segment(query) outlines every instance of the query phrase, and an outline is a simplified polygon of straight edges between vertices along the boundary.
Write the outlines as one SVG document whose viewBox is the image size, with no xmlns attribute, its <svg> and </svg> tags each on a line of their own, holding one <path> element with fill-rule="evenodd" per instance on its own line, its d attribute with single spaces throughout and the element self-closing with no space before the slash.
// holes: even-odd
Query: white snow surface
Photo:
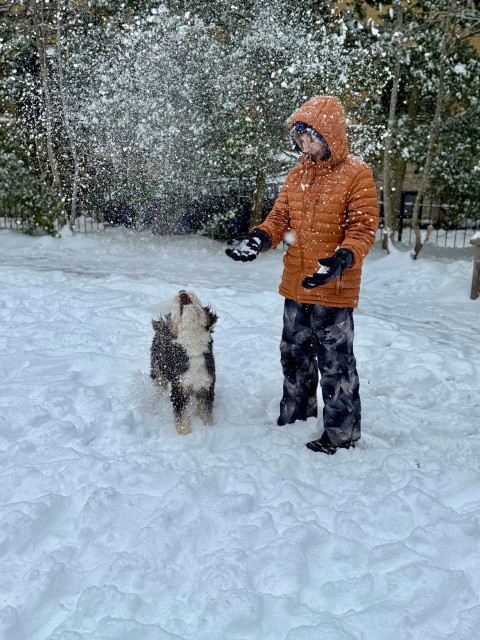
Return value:
<svg viewBox="0 0 480 640">
<path fill-rule="evenodd" d="M 318 274 L 327 274 L 330 272 L 331 268 L 327 266 L 321 265 L 320 265 L 318 270 L 317 271 Z"/>
<path fill-rule="evenodd" d="M 341 450 L 332 457 L 309 451 L 303 444 L 322 432 L 317 420 L 276 427 L 282 380 L 279 358 L 283 300 L 277 292 L 282 266 L 281 248 L 246 264 L 227 259 L 222 243 L 195 236 L 162 238 L 126 230 L 110 230 L 79 236 L 29 238 L 9 231 L 0 232 L 0 639 L 16 640 L 477 640 L 480 626 L 480 301 L 469 300 L 472 257 L 450 260 L 412 259 L 398 250 L 384 258 L 377 246 L 366 259 L 359 307 L 355 312 L 355 350 L 361 385 L 363 438 L 355 450 Z M 191 436 L 176 435 L 169 398 L 156 396 L 149 375 L 149 350 L 153 334 L 151 320 L 181 288 L 193 291 L 220 316 L 213 338 L 217 372 L 215 427 L 206 427 L 195 417 Z"/>
<path fill-rule="evenodd" d="M 244 239 L 234 246 L 232 250 L 236 251 L 245 256 L 250 256 L 258 254 L 258 248 L 261 244 L 261 240 L 255 237 L 253 238 L 248 238 Z M 257 249 L 253 249 L 251 246 L 251 243 L 257 245 Z"/>
</svg>

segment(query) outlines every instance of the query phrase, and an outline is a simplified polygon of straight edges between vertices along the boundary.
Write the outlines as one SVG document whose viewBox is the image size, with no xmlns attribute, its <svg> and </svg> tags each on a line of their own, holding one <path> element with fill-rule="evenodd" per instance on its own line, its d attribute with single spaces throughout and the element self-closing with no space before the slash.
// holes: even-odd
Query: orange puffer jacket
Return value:
<svg viewBox="0 0 480 640">
<path fill-rule="evenodd" d="M 277 246 L 284 238 L 286 232 L 290 231 L 291 243 L 283 259 L 284 269 L 279 291 L 281 295 L 299 302 L 338 307 L 357 307 L 358 303 L 363 259 L 373 245 L 378 225 L 378 205 L 376 189 L 370 167 L 357 156 L 349 154 L 344 111 L 338 99 L 328 96 L 316 96 L 304 104 L 292 117 L 290 123 L 291 128 L 297 120 L 308 124 L 323 136 L 331 151 L 331 157 L 327 161 L 318 160 L 314 162 L 306 156 L 289 172 L 273 208 L 263 223 L 257 227 L 267 232 L 272 239 L 271 248 Z M 301 286 L 303 278 L 316 272 L 319 268 L 318 259 L 331 256 L 339 247 L 350 249 L 354 256 L 354 263 L 340 277 L 326 285 L 307 290 Z"/>
</svg>

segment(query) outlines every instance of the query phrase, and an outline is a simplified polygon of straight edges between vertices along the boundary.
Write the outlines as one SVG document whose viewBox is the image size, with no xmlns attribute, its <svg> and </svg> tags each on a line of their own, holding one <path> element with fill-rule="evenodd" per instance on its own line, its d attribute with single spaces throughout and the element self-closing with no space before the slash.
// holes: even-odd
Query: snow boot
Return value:
<svg viewBox="0 0 480 640">
<path fill-rule="evenodd" d="M 311 441 L 306 444 L 306 447 L 315 452 L 322 452 L 331 455 L 335 454 L 338 448 L 355 448 L 355 445 L 358 440 L 349 440 L 337 445 L 333 444 L 324 432 L 319 439 Z"/>
</svg>

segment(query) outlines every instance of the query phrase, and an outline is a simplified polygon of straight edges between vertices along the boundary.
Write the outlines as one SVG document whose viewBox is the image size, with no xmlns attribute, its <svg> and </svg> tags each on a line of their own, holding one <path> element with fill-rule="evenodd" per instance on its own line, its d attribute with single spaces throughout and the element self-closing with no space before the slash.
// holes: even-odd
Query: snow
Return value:
<svg viewBox="0 0 480 640">
<path fill-rule="evenodd" d="M 318 268 L 317 273 L 322 274 L 327 274 L 331 271 L 330 267 L 322 265 L 320 265 L 319 270 Z"/>
<path fill-rule="evenodd" d="M 363 437 L 359 447 L 329 457 L 311 452 L 303 444 L 320 433 L 316 419 L 279 428 L 275 426 L 282 383 L 279 355 L 283 302 L 277 291 L 282 265 L 282 250 L 272 251 L 247 264 L 227 259 L 223 244 L 200 237 L 156 237 L 146 233 L 111 229 L 86 235 L 32 238 L 9 231 L 0 231 L 0 389 L 0 638 L 7 640 L 134 640 L 476 640 L 480 621 L 480 398 L 479 301 L 470 300 L 471 259 L 433 260 L 424 254 L 416 261 L 397 249 L 384 258 L 377 245 L 366 259 L 359 307 L 355 312 L 355 345 L 362 393 Z M 195 419 L 191 436 L 176 435 L 169 400 L 156 397 L 148 376 L 151 321 L 180 288 L 193 289 L 220 317 L 213 337 L 217 371 L 215 427 L 205 427 Z"/>
<path fill-rule="evenodd" d="M 238 242 L 232 249 L 232 251 L 237 252 L 247 257 L 250 256 L 256 256 L 258 253 L 258 249 L 261 244 L 261 239 L 256 237 L 249 237 Z M 252 244 L 257 246 L 253 247 L 252 248 Z"/>
</svg>

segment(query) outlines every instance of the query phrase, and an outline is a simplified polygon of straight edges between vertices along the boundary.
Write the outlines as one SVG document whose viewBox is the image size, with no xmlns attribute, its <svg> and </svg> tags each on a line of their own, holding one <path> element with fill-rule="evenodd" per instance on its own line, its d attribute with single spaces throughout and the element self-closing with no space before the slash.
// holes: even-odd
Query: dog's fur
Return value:
<svg viewBox="0 0 480 640">
<path fill-rule="evenodd" d="M 196 413 L 203 421 L 205 425 L 213 425 L 213 415 L 215 376 L 212 333 L 218 316 L 208 307 L 203 307 L 195 293 L 182 290 L 172 300 L 170 312 L 165 316 L 151 322 L 155 333 L 151 347 L 151 378 L 164 390 L 170 383 L 170 397 L 173 407 L 175 424 L 178 434 L 186 434 L 191 432 L 191 419 L 189 409 L 190 399 L 196 399 Z"/>
</svg>

